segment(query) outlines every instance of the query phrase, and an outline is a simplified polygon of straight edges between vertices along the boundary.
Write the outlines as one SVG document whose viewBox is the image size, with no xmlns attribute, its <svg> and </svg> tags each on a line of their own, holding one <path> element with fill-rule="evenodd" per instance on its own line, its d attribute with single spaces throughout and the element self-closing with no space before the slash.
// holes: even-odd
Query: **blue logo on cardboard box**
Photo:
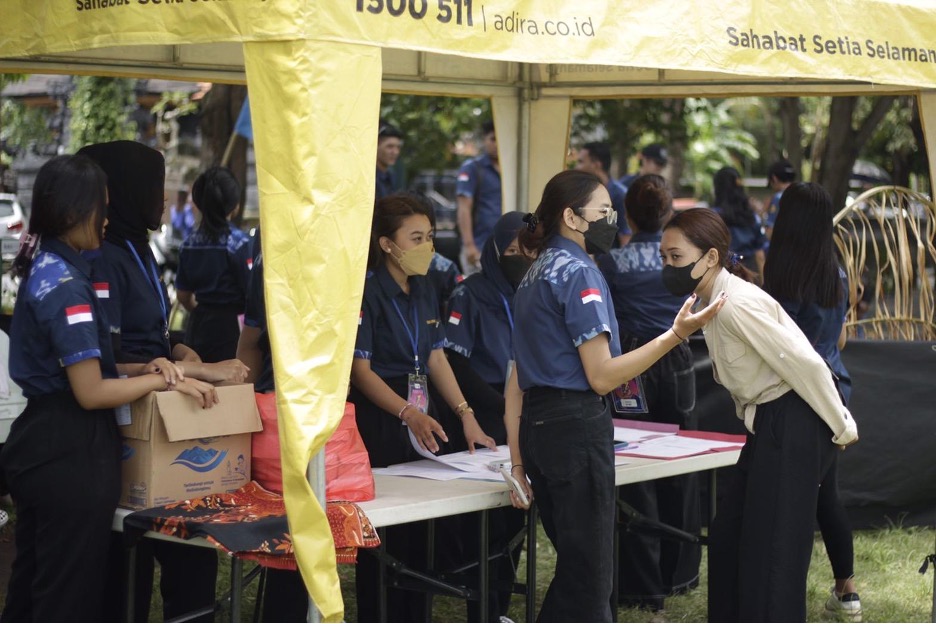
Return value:
<svg viewBox="0 0 936 624">
<path fill-rule="evenodd" d="M 122 444 L 121 453 L 121 461 L 127 461 L 134 455 L 135 451 L 132 447 L 126 444 Z"/>
<path fill-rule="evenodd" d="M 171 464 L 180 464 L 197 472 L 209 472 L 218 466 L 225 458 L 227 451 L 219 451 L 215 449 L 205 449 L 198 446 L 184 450 Z"/>
</svg>

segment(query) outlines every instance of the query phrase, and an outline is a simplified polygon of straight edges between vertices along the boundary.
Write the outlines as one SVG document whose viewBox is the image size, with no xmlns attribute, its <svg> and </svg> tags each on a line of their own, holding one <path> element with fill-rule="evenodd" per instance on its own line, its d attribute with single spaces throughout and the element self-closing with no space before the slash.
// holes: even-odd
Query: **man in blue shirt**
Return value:
<svg viewBox="0 0 936 624">
<path fill-rule="evenodd" d="M 378 134 L 376 162 L 376 179 L 375 202 L 397 190 L 397 185 L 391 170 L 399 157 L 403 143 L 403 134 L 399 129 L 384 120 L 380 120 Z"/>
<path fill-rule="evenodd" d="M 458 172 L 456 192 L 457 198 L 457 220 L 462 243 L 460 258 L 463 273 L 467 276 L 480 270 L 481 250 L 502 213 L 502 198 L 501 175 L 498 156 L 496 135 L 493 122 L 484 122 L 481 128 L 482 140 L 482 154 L 465 162 Z"/>
<path fill-rule="evenodd" d="M 795 170 L 792 164 L 784 158 L 773 163 L 768 170 L 768 177 L 767 188 L 774 192 L 769 203 L 765 220 L 765 232 L 769 241 L 778 214 L 780 198 L 784 191 L 796 180 Z"/>
<path fill-rule="evenodd" d="M 639 176 L 653 174 L 663 176 L 663 171 L 668 163 L 668 153 L 666 149 L 662 144 L 656 143 L 652 143 L 647 145 L 641 149 L 638 159 L 639 168 L 637 173 L 623 176 L 619 181 L 623 186 L 629 187 Z"/>
<path fill-rule="evenodd" d="M 177 197 L 177 202 L 170 207 L 170 220 L 174 235 L 178 240 L 183 241 L 194 231 L 195 225 L 195 217 L 192 205 L 188 197 L 188 192 L 185 190 L 179 190 Z"/>
<path fill-rule="evenodd" d="M 618 239 L 617 246 L 626 245 L 632 234 L 627 222 L 624 201 L 627 188 L 610 177 L 609 173 L 612 161 L 610 148 L 607 143 L 599 142 L 590 142 L 582 146 L 578 151 L 576 169 L 591 173 L 599 178 L 608 190 L 613 207 L 618 214 L 617 224 L 618 228 Z"/>
</svg>

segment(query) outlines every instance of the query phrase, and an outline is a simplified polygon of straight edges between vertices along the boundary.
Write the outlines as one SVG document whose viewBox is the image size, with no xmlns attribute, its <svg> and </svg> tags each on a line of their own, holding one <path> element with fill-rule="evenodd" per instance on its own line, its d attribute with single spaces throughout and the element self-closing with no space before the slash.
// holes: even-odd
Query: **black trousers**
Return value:
<svg viewBox="0 0 936 624">
<path fill-rule="evenodd" d="M 219 306 L 200 303 L 191 314 L 186 328 L 184 344 L 190 347 L 198 353 L 204 363 L 214 363 L 232 359 L 236 356 L 237 345 L 240 334 L 238 315 L 243 313 L 243 306 Z"/>
<path fill-rule="evenodd" d="M 620 532 L 618 567 L 618 603 L 658 610 L 663 608 L 666 596 L 698 585 L 701 545 L 662 539 L 658 537 L 629 531 L 623 526 Z M 697 420 L 694 414 L 695 398 L 695 377 L 692 354 L 687 344 L 682 344 L 668 353 L 641 375 L 649 413 L 643 415 L 625 415 L 624 418 L 679 425 L 683 429 L 697 429 Z M 617 491 L 620 499 L 646 517 L 693 534 L 699 534 L 701 527 L 698 476 L 690 474 L 621 486 Z M 622 345 L 629 352 L 645 343 L 641 340 L 622 336 Z"/>
<path fill-rule="evenodd" d="M 101 621 L 109 537 L 120 490 L 119 438 L 113 410 L 83 410 L 70 392 L 30 399 L 25 410 L 14 422 L 0 462 L 16 505 L 15 545 L 16 553 L 1 621 L 34 622 Z"/>
<path fill-rule="evenodd" d="M 420 459 L 409 440 L 407 429 L 399 419 L 378 407 L 352 385 L 350 400 L 355 406 L 358 428 L 368 452 L 372 467 L 380 467 Z M 427 542 L 428 522 L 419 522 L 389 527 L 383 533 L 385 552 L 410 567 L 425 570 L 429 564 Z M 369 553 L 362 552 L 359 557 L 356 573 L 356 591 L 359 622 L 376 622 L 379 616 L 378 560 Z M 429 616 L 429 601 L 424 593 L 400 589 L 387 589 L 387 617 L 390 622 L 426 622 Z M 447 536 L 445 540 L 438 539 L 437 556 L 445 556 L 444 548 L 461 548 L 457 541 L 462 537 L 447 530 L 445 522 L 439 520 L 436 531 L 437 538 Z M 403 398 L 407 396 L 407 376 L 384 379 L 393 391 Z M 430 394 L 429 414 L 434 414 L 435 407 Z M 439 440 L 441 452 L 448 452 L 443 443 Z"/>
<path fill-rule="evenodd" d="M 848 579 L 854 575 L 854 556 L 853 537 L 849 518 L 838 494 L 837 472 L 838 452 L 834 456 L 831 468 L 822 482 L 819 490 L 817 519 L 835 579 Z"/>
<path fill-rule="evenodd" d="M 837 448 L 831 441 L 833 434 L 825 423 L 793 390 L 775 401 L 758 406 L 754 424 L 756 434 L 750 434 L 737 465 L 729 471 L 730 478 L 722 489 L 709 541 L 709 620 L 715 622 L 806 622 L 806 583 L 813 542 L 819 487 L 831 467 Z"/>
<path fill-rule="evenodd" d="M 544 528 L 557 553 L 555 574 L 544 598 L 538 621 L 549 622 L 611 622 L 610 600 L 613 580 L 613 537 L 615 514 L 613 431 L 608 403 L 605 398 L 588 391 L 581 392 L 546 388 L 532 388 L 524 396 L 520 427 L 520 445 L 524 468 L 530 480 Z"/>
</svg>

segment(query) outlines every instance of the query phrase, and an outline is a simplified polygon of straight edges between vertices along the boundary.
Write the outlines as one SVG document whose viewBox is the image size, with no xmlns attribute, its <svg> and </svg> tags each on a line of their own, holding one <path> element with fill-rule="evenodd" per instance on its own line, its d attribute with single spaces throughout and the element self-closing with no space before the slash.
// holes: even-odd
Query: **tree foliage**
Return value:
<svg viewBox="0 0 936 624">
<path fill-rule="evenodd" d="M 404 136 L 404 145 L 401 159 L 412 173 L 427 170 L 439 172 L 443 170 L 458 167 L 462 158 L 456 148 L 476 134 L 482 122 L 491 118 L 491 105 L 488 99 L 429 96 L 383 93 L 380 108 L 381 117 L 401 130 Z"/>
<path fill-rule="evenodd" d="M 135 136 L 135 128 L 128 116 L 134 105 L 134 81 L 129 79 L 85 76 L 76 78 L 74 91 L 69 101 L 69 107 L 71 114 L 69 151 L 76 151 L 85 145 L 118 140 L 132 140 Z"/>
</svg>

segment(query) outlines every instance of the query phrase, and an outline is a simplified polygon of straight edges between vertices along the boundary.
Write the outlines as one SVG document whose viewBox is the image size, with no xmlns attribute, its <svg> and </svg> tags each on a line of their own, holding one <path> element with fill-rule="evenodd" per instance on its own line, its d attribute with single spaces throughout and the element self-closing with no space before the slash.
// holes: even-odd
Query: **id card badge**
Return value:
<svg viewBox="0 0 936 624">
<path fill-rule="evenodd" d="M 614 409 L 616 413 L 623 414 L 644 414 L 648 413 L 647 404 L 641 377 L 637 376 L 614 389 L 611 394 Z"/>
<path fill-rule="evenodd" d="M 428 407 L 428 395 L 427 376 L 417 373 L 408 375 L 408 389 L 407 402 L 410 403 L 423 413 L 427 413 Z"/>
</svg>

